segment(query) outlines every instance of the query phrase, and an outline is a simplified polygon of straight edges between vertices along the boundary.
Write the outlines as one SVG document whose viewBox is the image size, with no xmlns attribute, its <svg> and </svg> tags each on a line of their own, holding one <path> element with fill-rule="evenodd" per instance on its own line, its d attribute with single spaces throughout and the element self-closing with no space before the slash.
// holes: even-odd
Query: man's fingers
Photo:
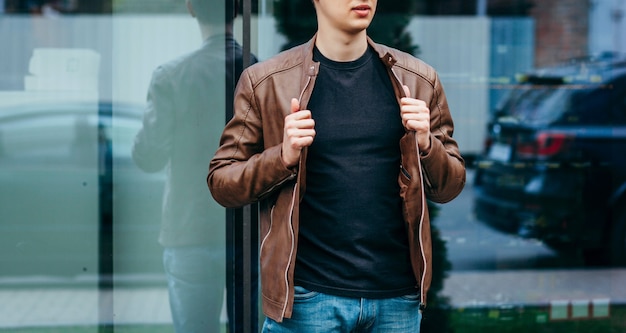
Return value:
<svg viewBox="0 0 626 333">
<path fill-rule="evenodd" d="M 410 91 L 408 86 L 404 85 L 402 86 L 405 94 L 405 97 L 409 97 L 411 96 Z"/>
<path fill-rule="evenodd" d="M 298 99 L 294 98 L 292 98 L 291 101 L 291 112 L 294 113 L 298 111 L 300 111 L 300 107 Z"/>
</svg>

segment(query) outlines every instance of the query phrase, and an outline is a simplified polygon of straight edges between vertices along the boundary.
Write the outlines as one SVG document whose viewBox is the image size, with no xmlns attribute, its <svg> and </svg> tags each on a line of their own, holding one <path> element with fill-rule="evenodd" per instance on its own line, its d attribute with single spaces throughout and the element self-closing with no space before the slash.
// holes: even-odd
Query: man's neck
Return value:
<svg viewBox="0 0 626 333">
<path fill-rule="evenodd" d="M 342 62 L 355 60 L 362 56 L 367 49 L 367 35 L 365 30 L 356 35 L 334 34 L 326 32 L 322 30 L 318 30 L 315 44 L 322 54 L 329 59 Z"/>
<path fill-rule="evenodd" d="M 209 37 L 217 35 L 232 34 L 233 32 L 233 28 L 232 24 L 218 25 L 211 25 L 199 24 L 202 40 L 207 40 Z"/>
</svg>

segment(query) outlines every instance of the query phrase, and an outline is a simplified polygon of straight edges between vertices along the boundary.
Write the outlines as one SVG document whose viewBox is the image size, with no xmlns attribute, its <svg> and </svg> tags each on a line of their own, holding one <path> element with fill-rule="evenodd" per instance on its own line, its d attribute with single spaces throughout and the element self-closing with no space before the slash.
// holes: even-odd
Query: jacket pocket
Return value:
<svg viewBox="0 0 626 333">
<path fill-rule="evenodd" d="M 406 184 L 407 185 L 410 183 L 411 179 L 412 178 L 410 174 L 404 167 L 405 166 L 400 165 L 401 178 L 402 182 Z"/>
</svg>

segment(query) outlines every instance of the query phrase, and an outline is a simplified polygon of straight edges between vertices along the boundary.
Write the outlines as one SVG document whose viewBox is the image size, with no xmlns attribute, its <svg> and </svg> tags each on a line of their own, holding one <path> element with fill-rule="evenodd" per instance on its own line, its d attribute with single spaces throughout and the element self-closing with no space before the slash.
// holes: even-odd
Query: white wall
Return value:
<svg viewBox="0 0 626 333">
<path fill-rule="evenodd" d="M 136 15 L 115 16 L 112 21 L 112 48 L 111 53 L 113 61 L 112 72 L 112 84 L 113 100 L 140 103 L 145 103 L 147 90 L 153 70 L 160 65 L 201 47 L 203 41 L 196 21 L 186 15 L 175 16 L 171 15 L 158 16 Z"/>
<path fill-rule="evenodd" d="M 19 98 L 17 92 L 24 89 L 23 79 L 28 73 L 28 64 L 35 48 L 44 48 L 91 49 L 100 55 L 100 76 L 98 82 L 101 99 L 137 103 L 145 103 L 147 87 L 153 70 L 159 65 L 200 47 L 202 40 L 196 22 L 187 15 L 173 16 L 122 15 L 113 17 L 84 15 L 63 17 L 56 19 L 22 16 L 4 16 L 0 22 L 0 44 L 3 50 L 0 54 L 0 82 L 3 86 L 0 90 L 12 90 L 10 95 L 5 94 L 2 102 L 9 103 L 8 98 Z M 29 95 L 37 94 L 32 91 Z"/>
<path fill-rule="evenodd" d="M 589 14 L 590 25 L 589 28 L 589 54 L 596 54 L 608 51 L 626 53 L 626 0 L 591 0 L 591 10 Z"/>
<path fill-rule="evenodd" d="M 482 150 L 489 107 L 490 31 L 490 22 L 488 18 L 482 17 L 416 17 L 411 20 L 409 27 L 414 43 L 419 45 L 421 52 L 419 57 L 435 68 L 438 72 L 445 90 L 452 116 L 455 123 L 455 135 L 462 153 L 478 153 Z"/>
</svg>

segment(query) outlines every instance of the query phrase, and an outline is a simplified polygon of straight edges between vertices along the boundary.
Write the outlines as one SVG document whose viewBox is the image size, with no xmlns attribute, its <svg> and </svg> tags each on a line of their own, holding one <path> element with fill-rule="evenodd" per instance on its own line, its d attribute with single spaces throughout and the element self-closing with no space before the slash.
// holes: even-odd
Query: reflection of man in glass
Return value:
<svg viewBox="0 0 626 333">
<path fill-rule="evenodd" d="M 160 66 L 155 70 L 150 84 L 143 128 L 137 135 L 133 152 L 133 157 L 138 166 L 146 172 L 156 172 L 165 168 L 168 176 L 164 195 L 161 230 L 159 240 L 164 247 L 163 261 L 168 281 L 171 311 L 176 332 L 219 332 L 219 320 L 223 301 L 225 262 L 225 243 L 224 210 L 213 201 L 203 181 L 206 177 L 210 156 L 218 147 L 219 134 L 223 128 L 225 111 L 232 108 L 232 91 L 242 68 L 242 49 L 233 38 L 232 25 L 236 13 L 234 1 L 187 0 L 187 6 L 191 15 L 197 19 L 204 42 L 202 48 Z"/>
</svg>

